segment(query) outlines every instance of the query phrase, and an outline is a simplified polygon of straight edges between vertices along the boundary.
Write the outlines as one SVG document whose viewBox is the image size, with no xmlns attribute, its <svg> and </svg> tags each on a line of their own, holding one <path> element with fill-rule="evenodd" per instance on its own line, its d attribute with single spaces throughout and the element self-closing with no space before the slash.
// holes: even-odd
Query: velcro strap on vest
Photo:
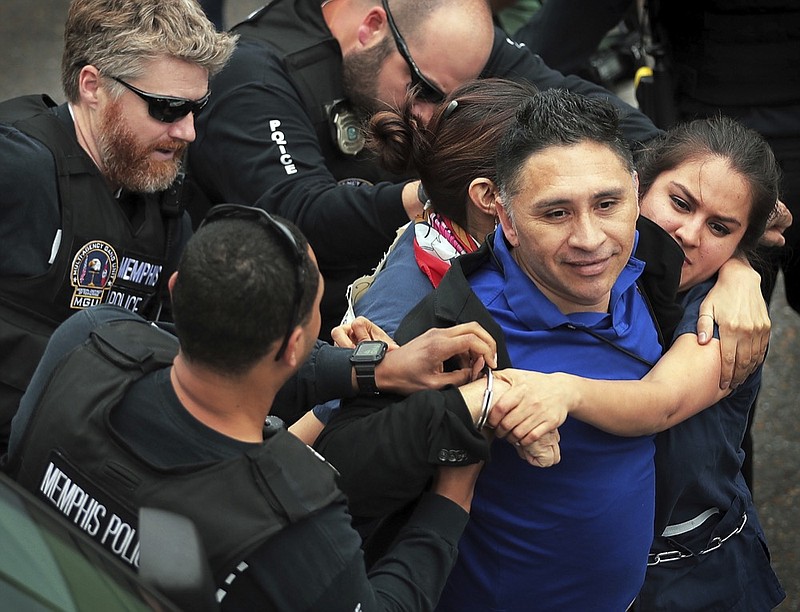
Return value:
<svg viewBox="0 0 800 612">
<path fill-rule="evenodd" d="M 255 480 L 265 493 L 265 497 L 277 505 L 281 513 L 292 523 L 298 521 L 332 502 L 339 494 L 335 481 L 335 470 L 317 454 L 291 434 L 282 430 L 272 437 L 259 449 L 248 453 L 254 473 Z M 273 461 L 264 461 L 258 457 L 265 453 L 269 454 Z M 324 465 L 328 469 L 319 469 Z"/>
</svg>

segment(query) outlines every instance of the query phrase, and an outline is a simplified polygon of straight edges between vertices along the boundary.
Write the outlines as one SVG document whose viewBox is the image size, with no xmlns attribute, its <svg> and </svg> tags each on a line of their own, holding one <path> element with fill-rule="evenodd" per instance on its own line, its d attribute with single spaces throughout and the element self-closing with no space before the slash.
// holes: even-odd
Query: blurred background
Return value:
<svg viewBox="0 0 800 612">
<path fill-rule="evenodd" d="M 782 278 L 778 283 L 770 310 L 773 323 L 773 334 L 754 426 L 755 446 L 755 497 L 771 550 L 774 567 L 787 593 L 787 600 L 778 608 L 781 612 L 800 611 L 800 478 L 800 414 L 800 316 L 786 305 Z M 60 62 L 63 26 L 69 0 L 0 0 L 0 99 L 34 93 L 48 93 L 59 103 L 65 98 L 60 85 Z M 263 4 L 256 0 L 223 0 L 223 23 L 229 28 Z M 619 95 L 633 104 L 632 74 L 623 75 L 612 84 Z"/>
</svg>

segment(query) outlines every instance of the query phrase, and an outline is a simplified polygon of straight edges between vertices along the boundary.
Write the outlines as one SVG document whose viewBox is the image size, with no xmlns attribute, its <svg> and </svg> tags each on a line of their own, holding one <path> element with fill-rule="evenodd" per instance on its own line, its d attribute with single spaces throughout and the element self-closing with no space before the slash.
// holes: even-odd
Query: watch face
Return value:
<svg viewBox="0 0 800 612">
<path fill-rule="evenodd" d="M 366 357 L 371 356 L 375 356 L 379 354 L 383 349 L 382 345 L 378 343 L 367 343 L 359 346 L 358 351 L 358 355 Z"/>
<path fill-rule="evenodd" d="M 381 341 L 364 341 L 358 344 L 353 354 L 354 359 L 369 361 L 381 358 L 386 349 L 386 344 Z"/>
</svg>

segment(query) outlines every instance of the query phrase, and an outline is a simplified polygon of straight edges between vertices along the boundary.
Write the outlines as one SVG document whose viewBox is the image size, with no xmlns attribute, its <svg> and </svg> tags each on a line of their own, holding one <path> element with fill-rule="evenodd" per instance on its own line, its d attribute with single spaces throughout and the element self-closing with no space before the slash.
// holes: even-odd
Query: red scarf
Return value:
<svg viewBox="0 0 800 612">
<path fill-rule="evenodd" d="M 480 246 L 471 235 L 453 221 L 441 215 L 427 209 L 415 221 L 414 253 L 418 266 L 429 279 L 434 287 L 438 286 L 442 278 L 449 268 L 453 259 L 463 254 L 475 251 Z"/>
</svg>

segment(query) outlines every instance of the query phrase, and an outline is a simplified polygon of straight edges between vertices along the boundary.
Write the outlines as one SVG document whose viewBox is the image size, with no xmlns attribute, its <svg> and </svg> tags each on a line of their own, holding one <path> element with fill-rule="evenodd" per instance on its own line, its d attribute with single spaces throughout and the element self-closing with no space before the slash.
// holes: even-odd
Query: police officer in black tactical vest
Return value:
<svg viewBox="0 0 800 612">
<path fill-rule="evenodd" d="M 177 339 L 131 312 L 107 304 L 87 309 L 68 319 L 54 334 L 15 418 L 8 471 L 22 484 L 135 569 L 138 565 L 137 510 L 143 506 L 159 507 L 189 517 L 197 527 L 209 559 L 222 610 L 429 610 L 434 606 L 455 560 L 457 540 L 466 524 L 479 464 L 439 468 L 437 480 L 400 533 L 391 554 L 366 571 L 359 534 L 352 528 L 346 499 L 335 484 L 335 470 L 301 441 L 268 418 L 277 393 L 305 361 L 318 337 L 323 283 L 312 252 L 297 228 L 256 208 L 224 205 L 214 208 L 185 249 L 177 272 L 169 279 Z M 478 405 L 484 381 L 471 382 Z"/>
</svg>

